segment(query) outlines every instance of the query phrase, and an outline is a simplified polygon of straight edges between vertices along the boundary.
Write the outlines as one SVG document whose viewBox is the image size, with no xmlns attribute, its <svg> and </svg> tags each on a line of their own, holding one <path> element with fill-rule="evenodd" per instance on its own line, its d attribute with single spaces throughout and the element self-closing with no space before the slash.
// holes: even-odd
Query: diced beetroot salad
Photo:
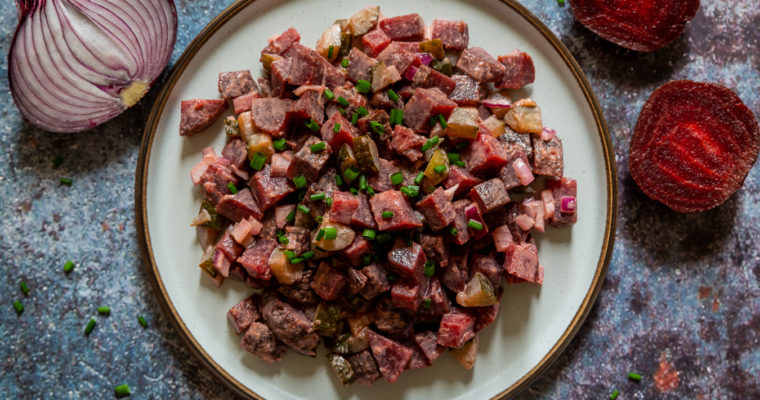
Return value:
<svg viewBox="0 0 760 400">
<path fill-rule="evenodd" d="M 230 101 L 235 114 L 223 119 L 228 141 L 221 154 L 208 147 L 190 176 L 203 195 L 200 212 L 190 224 L 197 227 L 204 252 L 200 267 L 218 287 L 226 279 L 239 280 L 258 291 L 230 309 L 227 315 L 244 348 L 267 362 L 279 361 L 285 348 L 313 357 L 321 339 L 330 350 L 329 361 L 342 383 L 370 384 L 381 377 L 393 383 L 405 369 L 428 367 L 447 347 L 466 368 L 471 368 L 477 353 L 477 333 L 496 319 L 504 282 L 542 284 L 544 272 L 532 232 L 544 232 L 547 226 L 569 226 L 577 220 L 576 180 L 564 177 L 562 143 L 554 130 L 543 127 L 539 106 L 531 99 L 512 100 L 509 91 L 534 82 L 535 71 L 530 56 L 517 50 L 495 57 L 481 47 L 470 47 L 467 23 L 436 19 L 428 29 L 418 13 L 384 18 L 377 7 L 368 7 L 328 28 L 313 49 L 300 43 L 300 35 L 293 27 L 270 39 L 261 54 L 264 78 L 255 80 L 249 71 L 222 72 L 219 76 L 220 99 L 195 99 L 182 103 L 181 135 L 193 134 L 223 115 Z"/>
</svg>

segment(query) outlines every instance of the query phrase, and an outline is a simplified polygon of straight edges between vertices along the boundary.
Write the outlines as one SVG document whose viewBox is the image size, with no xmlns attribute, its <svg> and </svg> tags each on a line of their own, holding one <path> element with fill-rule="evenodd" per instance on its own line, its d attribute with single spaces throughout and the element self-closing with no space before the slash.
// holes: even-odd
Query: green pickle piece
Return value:
<svg viewBox="0 0 760 400">
<path fill-rule="evenodd" d="M 340 167 L 341 174 L 345 173 L 346 170 L 352 166 L 358 168 L 358 162 L 354 153 L 350 146 L 347 144 L 343 144 L 339 150 L 338 154 L 338 158 Z"/>
<path fill-rule="evenodd" d="M 377 146 L 373 140 L 368 135 L 360 136 L 353 139 L 353 149 L 361 171 L 367 173 L 377 173 L 379 170 L 379 158 Z"/>
<path fill-rule="evenodd" d="M 341 307 L 337 305 L 324 302 L 321 302 L 317 307 L 314 319 L 314 329 L 322 335 L 332 337 L 338 332 L 340 325 Z"/>
<path fill-rule="evenodd" d="M 423 41 L 419 43 L 419 47 L 420 51 L 432 54 L 436 59 L 442 59 L 445 55 L 442 40 L 439 38 L 428 40 L 429 41 Z"/>
<path fill-rule="evenodd" d="M 207 211 L 211 219 L 210 221 L 203 224 L 201 226 L 208 228 L 217 230 L 221 230 L 221 221 L 216 211 L 215 205 L 209 201 L 203 200 L 201 204 L 201 209 Z"/>
<path fill-rule="evenodd" d="M 342 384 L 343 385 L 347 385 L 351 383 L 355 378 L 355 374 L 350 364 L 347 359 L 342 356 L 338 354 L 331 354 L 327 356 L 329 362 Z"/>
<path fill-rule="evenodd" d="M 447 57 L 440 60 L 434 60 L 431 66 L 435 70 L 444 74 L 450 77 L 453 75 L 453 66 Z"/>
<path fill-rule="evenodd" d="M 224 121 L 224 128 L 226 136 L 240 136 L 240 130 L 239 125 L 236 118 L 229 116 Z"/>
</svg>

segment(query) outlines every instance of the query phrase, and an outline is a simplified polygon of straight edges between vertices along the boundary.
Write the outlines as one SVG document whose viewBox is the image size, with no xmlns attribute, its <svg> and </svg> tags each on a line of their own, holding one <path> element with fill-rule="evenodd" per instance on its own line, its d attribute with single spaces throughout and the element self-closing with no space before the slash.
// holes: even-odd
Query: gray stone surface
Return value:
<svg viewBox="0 0 760 400">
<path fill-rule="evenodd" d="M 553 0 L 522 2 L 561 38 L 581 64 L 599 98 L 610 128 L 618 169 L 620 213 L 614 254 L 603 290 L 586 324 L 561 358 L 520 397 L 525 398 L 604 398 L 617 388 L 622 398 L 756 398 L 760 396 L 760 262 L 757 241 L 760 237 L 760 167 L 753 168 L 743 188 L 719 208 L 696 215 L 677 214 L 644 196 L 626 170 L 629 141 L 641 106 L 655 87 L 675 78 L 719 82 L 735 90 L 757 117 L 760 113 L 760 2 L 749 0 L 705 2 L 683 36 L 664 49 L 650 54 L 632 53 L 600 39 L 574 21 L 569 6 L 560 7 Z M 0 314 L 0 367 L 0 390 L 5 398 L 111 398 L 116 384 L 129 383 L 136 398 L 233 398 L 232 394 L 190 355 L 158 306 L 141 263 L 134 223 L 133 198 L 134 174 L 143 125 L 158 90 L 154 88 L 142 102 L 114 120 L 85 134 L 67 135 L 45 133 L 23 122 L 9 95 L 7 79 L 0 79 L 2 121 L 0 125 L 0 252 L 4 265 L 0 303 L 7 307 Z M 179 33 L 171 64 L 203 26 L 233 1 L 178 0 Z M 0 74 L 7 75 L 7 53 L 16 20 L 15 7 L 8 0 L 0 5 L 0 47 L 3 57 Z M 91 315 L 99 321 L 89 338 L 82 333 Z M 27 309 L 20 317 L 13 311 L 12 301 L 20 298 Z M 63 263 L 71 258 L 78 265 L 70 275 L 63 274 Z M 111 316 L 97 316 L 97 306 L 111 306 Z M 21 279 L 32 289 L 27 298 L 18 289 Z M 631 370 L 644 375 L 639 383 L 626 379 Z M 63 165 L 55 169 L 51 161 L 56 154 L 64 157 Z M 136 316 L 145 315 L 150 327 L 142 329 Z M 75 180 L 71 187 L 58 184 L 62 176 Z"/>
</svg>

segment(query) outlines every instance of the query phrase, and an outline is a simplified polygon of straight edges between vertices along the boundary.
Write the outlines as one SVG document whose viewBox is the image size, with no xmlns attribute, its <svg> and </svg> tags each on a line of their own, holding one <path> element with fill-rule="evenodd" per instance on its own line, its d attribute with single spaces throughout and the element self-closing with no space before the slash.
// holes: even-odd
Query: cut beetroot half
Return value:
<svg viewBox="0 0 760 400">
<path fill-rule="evenodd" d="M 629 49 L 644 52 L 649 52 L 662 48 L 677 38 L 683 33 L 686 24 L 695 16 L 700 4 L 700 0 L 640 0 L 636 1 L 628 0 L 571 0 L 571 6 L 576 19 L 582 24 L 601 37 L 616 44 Z"/>
<path fill-rule="evenodd" d="M 760 128 L 753 114 L 733 91 L 720 85 L 683 80 L 668 83 L 657 89 L 646 102 L 640 114 L 630 146 L 629 167 L 631 175 L 642 190 L 651 198 L 658 201 L 679 212 L 697 212 L 707 210 L 720 205 L 740 187 L 756 160 L 760 149 Z"/>
</svg>

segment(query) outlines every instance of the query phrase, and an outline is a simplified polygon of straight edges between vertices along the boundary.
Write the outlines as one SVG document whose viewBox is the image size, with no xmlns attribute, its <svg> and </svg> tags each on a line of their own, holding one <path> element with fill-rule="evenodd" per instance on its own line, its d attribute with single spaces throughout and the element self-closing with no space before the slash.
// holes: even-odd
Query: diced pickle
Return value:
<svg viewBox="0 0 760 400">
<path fill-rule="evenodd" d="M 451 62 L 448 58 L 444 58 L 441 60 L 434 60 L 431 66 L 435 70 L 444 74 L 448 76 L 453 76 L 453 66 Z"/>
<path fill-rule="evenodd" d="M 279 283 L 287 285 L 293 284 L 298 278 L 304 267 L 303 263 L 291 264 L 281 248 L 275 248 L 268 261 L 268 264 L 273 274 Z"/>
<path fill-rule="evenodd" d="M 454 357 L 459 363 L 467 369 L 472 369 L 475 363 L 477 358 L 478 348 L 478 336 L 475 336 L 474 338 L 467 342 L 459 348 L 453 349 L 451 350 Z"/>
<path fill-rule="evenodd" d="M 354 372 L 350 364 L 347 359 L 338 354 L 329 354 L 328 357 L 329 362 L 342 384 L 343 385 L 347 385 L 351 383 L 354 379 Z"/>
<path fill-rule="evenodd" d="M 252 114 L 250 111 L 245 111 L 247 112 L 240 113 L 237 120 L 238 125 L 239 133 L 242 139 L 247 143 L 251 135 L 259 131 L 255 125 L 253 121 Z"/>
<path fill-rule="evenodd" d="M 421 52 L 426 52 L 431 54 L 437 59 L 442 59 L 445 55 L 444 50 L 441 39 L 438 38 L 426 41 L 419 42 L 419 48 Z"/>
<path fill-rule="evenodd" d="M 202 208 L 201 209 L 199 213 L 196 217 L 194 217 L 190 224 L 190 226 L 203 226 L 211 221 L 211 217 L 208 211 Z"/>
<path fill-rule="evenodd" d="M 330 27 L 325 31 L 317 42 L 315 50 L 330 62 L 334 61 L 339 55 L 341 47 L 341 35 L 342 33 L 340 24 L 336 23 Z M 332 47 L 332 51 L 330 51 L 330 47 Z"/>
<path fill-rule="evenodd" d="M 351 353 L 349 343 L 349 339 L 351 335 L 347 333 L 343 333 L 338 335 L 335 339 L 335 341 L 331 347 L 330 345 L 330 349 L 334 352 L 341 355 L 347 355 Z"/>
<path fill-rule="evenodd" d="M 205 273 L 209 275 L 213 278 L 216 278 L 218 273 L 213 265 L 213 258 L 215 251 L 215 247 L 210 247 L 203 255 L 199 264 L 199 266 Z"/>
<path fill-rule="evenodd" d="M 359 165 L 360 170 L 366 173 L 377 173 L 379 170 L 379 158 L 377 146 L 373 140 L 368 135 L 360 136 L 353 139 L 353 150 Z"/>
<path fill-rule="evenodd" d="M 505 127 L 505 123 L 493 115 L 491 115 L 485 120 L 480 124 L 484 127 L 490 132 L 491 136 L 496 137 L 500 136 L 506 132 Z"/>
<path fill-rule="evenodd" d="M 451 137 L 456 137 L 470 139 L 476 139 L 478 134 L 479 128 L 478 122 L 479 114 L 477 109 L 473 107 L 457 107 L 452 112 L 447 121 L 447 135 Z"/>
<path fill-rule="evenodd" d="M 240 136 L 240 131 L 239 126 L 237 120 L 233 116 L 229 116 L 225 118 L 224 123 L 225 134 L 228 136 Z"/>
<path fill-rule="evenodd" d="M 510 126 L 513 130 L 523 133 L 531 133 L 539 135 L 543 132 L 543 126 L 541 112 L 539 106 L 514 105 L 506 114 L 504 118 L 505 123 Z"/>
<path fill-rule="evenodd" d="M 432 185 L 436 185 L 448 177 L 449 173 L 449 161 L 445 150 L 438 148 L 433 154 L 424 172 L 424 174 L 427 179 Z M 435 169 L 440 166 L 444 166 L 444 169 L 440 172 Z"/>
<path fill-rule="evenodd" d="M 464 289 L 456 295 L 456 302 L 463 307 L 477 307 L 490 306 L 496 304 L 498 300 L 494 292 L 493 284 L 480 272 L 476 272 L 467 284 Z"/>
<path fill-rule="evenodd" d="M 352 47 L 351 45 L 352 43 L 353 37 L 351 34 L 347 33 L 342 33 L 341 36 L 341 41 L 339 57 L 347 57 L 349 54 Z"/>
<path fill-rule="evenodd" d="M 371 71 L 371 90 L 375 92 L 379 91 L 392 84 L 399 81 L 402 77 L 395 67 L 389 67 L 381 61 L 374 66 Z"/>
<path fill-rule="evenodd" d="M 349 29 L 352 34 L 356 36 L 364 35 L 375 27 L 378 21 L 380 13 L 380 6 L 370 6 L 360 10 L 350 17 L 348 24 Z"/>
<path fill-rule="evenodd" d="M 261 57 L 261 61 L 263 66 L 265 70 L 270 71 L 271 69 L 271 64 L 276 61 L 284 59 L 283 58 L 283 57 L 277 54 L 262 53 Z"/>
<path fill-rule="evenodd" d="M 313 325 L 315 331 L 319 332 L 322 335 L 332 337 L 338 332 L 340 326 L 341 307 L 336 304 L 321 302 L 317 307 L 315 313 Z"/>
<path fill-rule="evenodd" d="M 254 157 L 257 153 L 261 153 L 267 157 L 267 163 L 271 157 L 274 153 L 274 149 L 271 137 L 268 133 L 254 133 L 249 136 L 248 143 L 248 153 L 249 159 Z"/>
<path fill-rule="evenodd" d="M 346 170 L 351 167 L 355 167 L 358 168 L 358 163 L 353 151 L 349 145 L 343 144 L 339 150 L 338 154 L 338 158 L 340 163 L 340 169 L 342 175 Z"/>
<path fill-rule="evenodd" d="M 200 226 L 208 228 L 217 230 L 221 230 L 221 219 L 218 215 L 214 204 L 204 199 L 201 203 L 201 210 L 205 210 L 210 216 L 210 220 Z"/>
</svg>

